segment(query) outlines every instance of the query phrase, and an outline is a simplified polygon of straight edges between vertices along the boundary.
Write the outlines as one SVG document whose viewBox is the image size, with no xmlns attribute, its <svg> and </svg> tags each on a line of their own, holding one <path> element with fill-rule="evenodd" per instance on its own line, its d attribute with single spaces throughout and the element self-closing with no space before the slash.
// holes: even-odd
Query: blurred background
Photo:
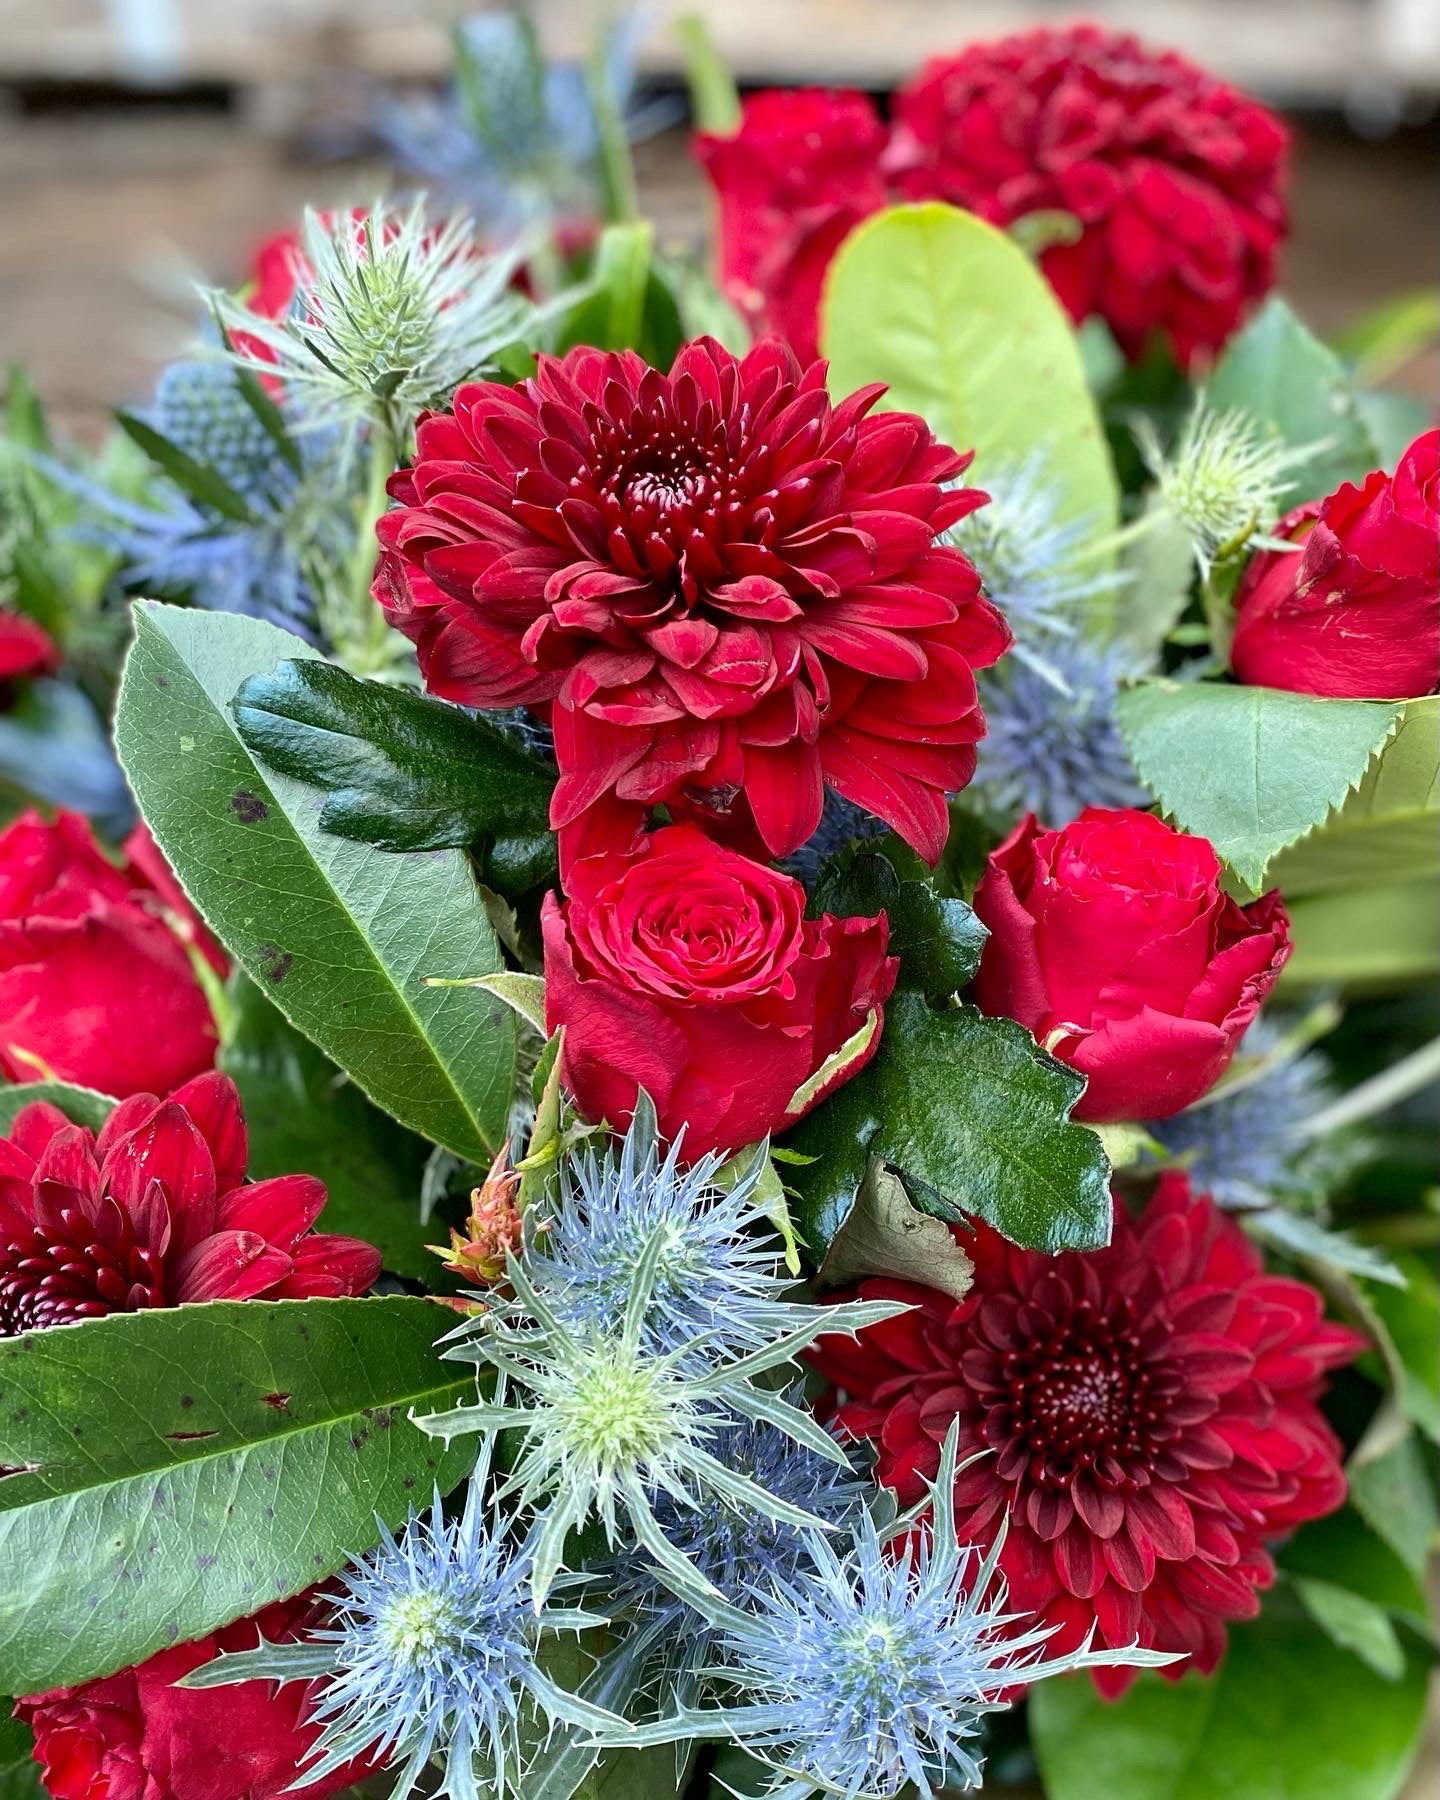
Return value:
<svg viewBox="0 0 1440 1800">
<path fill-rule="evenodd" d="M 61 426 L 94 440 L 111 405 L 140 397 L 196 319 L 191 281 L 240 282 L 263 238 L 293 222 L 303 203 L 348 204 L 369 199 L 387 181 L 395 104 L 437 88 L 451 65 L 450 35 L 464 0 L 0 0 L 0 362 L 23 361 Z M 1177 49 L 1284 110 L 1297 128 L 1291 241 L 1281 279 L 1313 327 L 1330 334 L 1382 300 L 1433 283 L 1440 179 L 1440 5 L 1434 0 L 1143 0 L 1083 7 L 1000 0 L 652 0 L 631 11 L 630 39 L 645 127 L 635 153 L 642 201 L 668 247 L 696 246 L 705 230 L 705 192 L 687 149 L 680 16 L 698 12 L 742 85 L 837 82 L 885 94 L 931 54 L 1040 21 L 1096 17 Z M 529 8 L 547 51 L 583 59 L 613 10 L 594 0 L 535 0 Z M 1440 372 L 1432 355 L 1399 372 L 1400 385 L 1433 394 Z"/>
</svg>

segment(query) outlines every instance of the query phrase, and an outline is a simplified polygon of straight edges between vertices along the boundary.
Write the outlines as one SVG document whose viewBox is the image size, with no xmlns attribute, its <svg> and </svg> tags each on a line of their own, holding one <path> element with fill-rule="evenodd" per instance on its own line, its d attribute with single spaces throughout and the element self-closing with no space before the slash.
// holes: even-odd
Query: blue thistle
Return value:
<svg viewBox="0 0 1440 1800">
<path fill-rule="evenodd" d="M 1142 806 L 1148 802 L 1116 723 L 1115 704 L 1122 678 L 1132 667 L 1123 649 L 1102 647 L 1087 638 L 1054 636 L 1044 639 L 1043 659 L 1018 660 L 1013 654 L 980 685 L 988 732 L 978 747 L 977 768 L 971 791 L 997 816 L 1007 821 L 1031 811 L 1047 826 L 1059 827 L 1073 820 L 1087 806 L 1121 807 Z"/>
<path fill-rule="evenodd" d="M 283 510 L 293 502 L 299 478 L 282 456 L 258 415 L 243 396 L 230 366 L 223 362 L 185 359 L 169 365 L 160 374 L 148 416 L 155 428 L 198 463 L 216 472 L 235 493 L 256 510 Z"/>
<path fill-rule="evenodd" d="M 378 1547 L 342 1574 L 331 1621 L 300 1644 L 262 1645 L 254 1651 L 221 1657 L 190 1675 L 186 1686 L 210 1687 L 248 1679 L 320 1680 L 308 1718 L 322 1729 L 297 1790 L 363 1755 L 399 1769 L 393 1800 L 412 1794 L 430 1760 L 444 1756 L 441 1795 L 453 1800 L 498 1800 L 522 1794 L 524 1749 L 558 1722 L 586 1729 L 624 1729 L 621 1719 L 558 1687 L 540 1668 L 536 1655 L 548 1635 L 603 1625 L 606 1620 L 577 1609 L 537 1608 L 531 1595 L 532 1547 L 508 1541 L 485 1516 L 482 1473 L 473 1479 L 461 1517 L 445 1520 L 438 1494 L 430 1518 L 413 1517 L 397 1538 L 384 1530 Z"/>
<path fill-rule="evenodd" d="M 828 787 L 825 794 L 821 821 L 812 837 L 784 861 L 783 867 L 808 887 L 813 885 L 822 863 L 855 842 L 883 836 L 889 828 L 885 822 Z"/>
<path fill-rule="evenodd" d="M 623 1741 L 637 1745 L 725 1735 L 770 1768 L 772 1800 L 806 1800 L 816 1792 L 857 1800 L 888 1800 L 912 1785 L 924 1800 L 946 1787 L 975 1788 L 982 1782 L 977 1734 L 982 1716 L 1001 1707 L 1006 1690 L 1078 1668 L 1104 1664 L 1159 1665 L 1176 1659 L 1142 1649 L 1096 1650 L 1089 1641 L 1076 1651 L 1046 1658 L 1047 1628 L 1024 1629 L 1019 1616 L 1009 1612 L 996 1569 L 1004 1533 L 985 1558 L 955 1540 L 953 1499 L 959 1429 L 952 1424 L 932 1491 L 933 1525 L 896 1554 L 896 1540 L 914 1525 L 908 1517 L 883 1530 L 864 1512 L 848 1550 L 811 1531 L 804 1533 L 804 1566 L 794 1574 L 750 1582 L 745 1607 L 702 1595 L 689 1601 L 716 1632 L 715 1660 L 695 1670 L 721 1704 L 680 1708 L 664 1719 L 628 1728 Z"/>
<path fill-rule="evenodd" d="M 732 1182 L 721 1184 L 722 1158 L 710 1153 L 685 1170 L 679 1167 L 680 1139 L 662 1156 L 643 1106 L 618 1149 L 584 1153 L 562 1163 L 550 1206 L 531 1215 L 527 1271 L 549 1307 L 571 1329 L 610 1330 L 624 1313 L 652 1243 L 657 1246 L 648 1304 L 641 1322 L 641 1345 L 649 1354 L 671 1354 L 706 1363 L 718 1354 L 756 1349 L 813 1318 L 813 1307 L 788 1304 L 781 1298 L 793 1284 L 782 1272 L 780 1244 L 755 1194 L 765 1161 L 759 1156 Z"/>
<path fill-rule="evenodd" d="M 1177 1115 L 1147 1123 L 1145 1128 L 1176 1160 L 1185 1162 L 1192 1183 L 1226 1209 L 1249 1212 L 1276 1206 L 1316 1210 L 1363 1153 L 1363 1144 L 1352 1132 L 1308 1139 L 1302 1127 L 1336 1100 L 1327 1058 L 1315 1048 L 1287 1056 L 1283 1050 L 1294 1026 L 1262 1015 L 1246 1032 L 1234 1069 L 1242 1078 Z M 1254 1079 L 1243 1078 L 1247 1062 L 1261 1065 Z"/>
</svg>

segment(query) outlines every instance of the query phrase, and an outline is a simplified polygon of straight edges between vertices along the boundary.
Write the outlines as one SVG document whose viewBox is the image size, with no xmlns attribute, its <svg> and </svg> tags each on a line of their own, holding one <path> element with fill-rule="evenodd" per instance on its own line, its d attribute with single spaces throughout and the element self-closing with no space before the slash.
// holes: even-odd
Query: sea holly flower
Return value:
<svg viewBox="0 0 1440 1800">
<path fill-rule="evenodd" d="M 1432 693 L 1440 684 L 1440 580 L 1436 567 L 1437 532 L 1440 528 L 1440 431 L 1431 430 L 1413 441 L 1392 474 L 1374 470 L 1359 487 L 1347 482 L 1327 498 L 1293 510 L 1275 528 L 1272 537 L 1286 548 L 1261 550 L 1250 560 L 1236 595 L 1232 666 L 1239 681 L 1330 698 L 1412 698 Z"/>
<path fill-rule="evenodd" d="M 560 1059 L 561 1076 L 585 1117 L 619 1126 L 629 1121 L 641 1087 L 652 1097 L 666 1138 L 684 1137 L 684 1157 L 739 1149 L 793 1123 L 864 1067 L 880 1045 L 884 1004 L 894 987 L 898 963 L 887 955 L 888 923 L 884 915 L 806 919 L 806 893 L 798 880 L 715 843 L 693 822 L 642 835 L 631 850 L 583 857 L 568 870 L 565 900 L 550 893 L 542 906 L 547 1031 L 565 1030 Z"/>
<path fill-rule="evenodd" d="M 857 1309 L 809 1308 L 804 1323 L 790 1328 L 790 1308 L 776 1308 L 777 1336 L 741 1357 L 716 1346 L 702 1359 L 703 1337 L 660 1353 L 648 1347 L 646 1330 L 667 1249 L 666 1233 L 654 1232 L 645 1243 L 619 1318 L 604 1324 L 569 1318 L 540 1292 L 523 1263 L 512 1258 L 508 1270 L 514 1301 L 496 1305 L 453 1331 L 446 1355 L 495 1371 L 496 1398 L 416 1419 L 421 1428 L 445 1441 L 474 1432 L 512 1431 L 517 1445 L 512 1469 L 498 1493 L 538 1520 L 532 1581 L 538 1605 L 556 1580 L 571 1531 L 597 1518 L 612 1547 L 631 1535 L 682 1585 L 708 1585 L 665 1536 L 655 1516 L 656 1496 L 669 1495 L 683 1504 L 699 1504 L 705 1496 L 782 1521 L 812 1524 L 814 1516 L 721 1462 L 713 1448 L 721 1430 L 737 1418 L 768 1421 L 797 1441 L 842 1464 L 845 1457 L 811 1415 L 751 1379 L 787 1366 L 826 1329 L 852 1333 L 867 1322 L 868 1302 Z"/>
<path fill-rule="evenodd" d="M 1010 637 L 963 552 L 937 540 L 983 498 L 953 484 L 969 464 L 908 413 L 871 416 L 880 387 L 831 402 L 820 363 L 803 367 L 773 340 L 738 358 L 708 338 L 683 346 L 667 376 L 632 354 L 575 349 L 517 386 L 464 385 L 449 412 L 421 423 L 415 463 L 390 484 L 400 506 L 382 518 L 375 595 L 391 622 L 415 642 L 428 687 L 440 696 L 487 709 L 549 708 L 561 775 L 551 808 L 565 869 L 586 851 L 625 846 L 656 803 L 783 856 L 800 846 L 819 825 L 826 784 L 884 819 L 933 862 L 949 829 L 945 795 L 969 781 L 983 727 L 973 674 L 1002 655 Z"/>
<path fill-rule="evenodd" d="M 1274 113 L 1174 53 L 1150 51 L 1131 35 L 1084 23 L 1065 29 L 1042 27 L 933 59 L 895 96 L 893 136 L 885 158 L 886 175 L 908 198 L 950 200 L 1004 227 L 1033 213 L 1060 211 L 1078 220 L 1078 235 L 1043 250 L 1040 264 L 1073 318 L 1101 315 L 1130 359 L 1139 358 L 1154 337 L 1165 338 L 1183 367 L 1222 346 L 1252 302 L 1268 292 L 1288 220 L 1284 196 L 1288 132 Z"/>
<path fill-rule="evenodd" d="M 136 1093 L 116 1107 L 96 1137 L 44 1101 L 23 1108 L 0 1146 L 0 1336 L 111 1314 L 199 1301 L 298 1298 L 364 1293 L 380 1273 L 380 1253 L 357 1239 L 311 1230 L 327 1199 L 323 1182 L 306 1174 L 246 1181 L 248 1142 L 238 1091 L 228 1077 L 208 1072 L 189 1081 L 166 1100 Z"/>
<path fill-rule="evenodd" d="M 622 1720 L 556 1685 L 541 1668 L 539 1652 L 548 1638 L 605 1624 L 605 1618 L 577 1608 L 538 1607 L 531 1598 L 532 1543 L 515 1543 L 487 1508 L 485 1467 L 471 1482 L 462 1514 L 447 1520 L 437 1493 L 430 1518 L 413 1517 L 397 1537 L 382 1528 L 380 1546 L 340 1573 L 327 1618 L 296 1645 L 264 1645 L 247 1653 L 223 1656 L 190 1676 L 187 1687 L 219 1688 L 234 1683 L 310 1683 L 306 1722 L 317 1734 L 307 1762 L 292 1773 L 291 1792 L 331 1793 L 335 1772 L 361 1759 L 395 1770 L 394 1800 L 412 1794 L 433 1758 L 444 1764 L 438 1794 L 453 1800 L 501 1800 L 523 1796 L 526 1748 L 559 1722 L 588 1731 L 623 1728 Z"/>
<path fill-rule="evenodd" d="M 1074 1115 L 1089 1123 L 1164 1117 L 1193 1103 L 1219 1079 L 1290 955 L 1289 918 L 1278 891 L 1242 907 L 1223 890 L 1220 860 L 1209 841 L 1176 831 L 1149 813 L 1091 807 L 1059 830 L 1046 830 L 1029 814 L 992 854 L 974 895 L 975 912 L 991 933 L 973 990 L 983 1012 L 1019 1020 L 1050 1053 L 1088 1078 Z"/>
<path fill-rule="evenodd" d="M 982 1783 L 979 1724 L 1017 1688 L 1080 1668 L 1157 1666 L 1172 1659 L 1131 1645 L 1095 1649 L 1090 1639 L 1050 1654 L 1051 1631 L 1009 1608 L 998 1568 L 1000 1542 L 985 1557 L 957 1539 L 954 1500 L 959 1432 L 952 1422 L 937 1462 L 928 1530 L 900 1520 L 883 1529 L 862 1509 L 848 1549 L 807 1530 L 799 1568 L 748 1582 L 744 1606 L 704 1594 L 691 1601 L 714 1635 L 701 1640 L 706 1661 L 696 1669 L 720 1704 L 681 1707 L 667 1717 L 629 1729 L 625 1742 L 646 1744 L 725 1734 L 771 1770 L 770 1800 L 807 1800 L 820 1793 L 852 1800 L 887 1800 L 913 1790 L 925 1799 Z"/>
<path fill-rule="evenodd" d="M 1054 1630 L 1057 1652 L 1099 1640 L 1183 1653 L 1200 1672 L 1213 1671 L 1225 1649 L 1225 1621 L 1253 1616 L 1276 1571 L 1266 1543 L 1339 1506 L 1346 1492 L 1340 1445 L 1318 1408 L 1325 1371 L 1350 1360 L 1366 1341 L 1346 1327 L 1324 1323 L 1322 1295 L 1304 1283 L 1270 1276 L 1237 1223 L 1171 1171 L 1138 1221 L 1117 1204 L 1111 1245 L 1100 1251 L 1049 1256 L 1019 1249 L 979 1222 L 963 1239 L 976 1268 L 974 1290 L 960 1305 L 929 1290 L 889 1280 L 862 1282 L 860 1296 L 909 1299 L 918 1310 L 903 1321 L 869 1330 L 856 1344 L 822 1341 L 813 1359 L 840 1391 L 833 1421 L 844 1431 L 877 1444 L 876 1477 L 906 1505 L 923 1501 L 954 1423 L 967 1462 L 952 1482 L 957 1529 L 962 1540 L 993 1546 L 1014 1607 Z M 1128 1672 L 1100 1670 L 1096 1684 L 1111 1694 L 1129 1685 Z"/>
</svg>

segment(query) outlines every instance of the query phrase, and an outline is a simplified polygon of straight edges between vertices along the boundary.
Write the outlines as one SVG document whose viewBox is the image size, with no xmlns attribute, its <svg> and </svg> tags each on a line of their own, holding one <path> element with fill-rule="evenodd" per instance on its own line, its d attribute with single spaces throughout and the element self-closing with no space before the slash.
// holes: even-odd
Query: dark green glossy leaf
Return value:
<svg viewBox="0 0 1440 1800">
<path fill-rule="evenodd" d="M 310 653 L 296 638 L 261 621 L 140 602 L 135 608 L 136 640 L 126 664 L 116 718 L 117 749 L 145 817 L 180 881 L 213 930 L 269 998 L 382 1108 L 408 1127 L 473 1162 L 488 1163 L 504 1136 L 513 1079 L 514 1025 L 502 1005 L 478 990 L 426 986 L 427 977 L 468 977 L 496 971 L 503 961 L 468 863 L 458 849 L 391 857 L 322 829 L 323 794 L 317 788 L 259 766 L 236 732 L 229 701 L 248 676 Z"/>
<path fill-rule="evenodd" d="M 358 679 L 332 664 L 309 658 L 284 662 L 243 682 L 231 706 L 241 740 L 268 765 L 327 792 L 319 823 L 325 831 L 393 852 L 468 846 L 480 839 L 545 830 L 555 774 L 484 721 L 408 689 Z"/>
<path fill-rule="evenodd" d="M 1100 1699 L 1087 1675 L 1040 1683 L 1031 1691 L 1029 1711 L 1032 1739 L 1050 1800 L 1194 1800 L 1392 1800 L 1403 1782 L 1422 1724 L 1427 1676 L 1421 1659 L 1411 1658 L 1400 1680 L 1386 1680 L 1324 1635 L 1289 1596 L 1277 1593 L 1254 1622 L 1231 1628 L 1229 1651 L 1217 1675 L 1207 1679 L 1188 1674 L 1176 1684 L 1147 1671 L 1118 1703 Z"/>
<path fill-rule="evenodd" d="M 1108 1162 L 1097 1134 L 1069 1120 L 1084 1080 L 1042 1052 L 1031 1036 L 1011 1020 L 985 1018 L 970 1005 L 936 1012 L 916 990 L 901 990 L 888 1003 L 881 1048 L 871 1064 L 787 1136 L 787 1146 L 817 1159 L 794 1170 L 795 1221 L 813 1258 L 819 1261 L 849 1214 L 870 1158 L 877 1157 L 901 1173 L 917 1205 L 946 1219 L 970 1214 L 986 1220 L 1017 1244 L 1050 1252 L 1100 1246 L 1108 1241 L 1111 1209 Z"/>
<path fill-rule="evenodd" d="M 920 987 L 933 996 L 946 997 L 966 985 L 975 973 L 988 932 L 963 900 L 943 897 L 921 873 L 924 864 L 903 846 L 876 848 L 860 844 L 823 865 L 812 894 L 811 913 L 829 912 L 839 916 L 872 916 L 884 910 L 889 920 L 889 950 L 900 959 L 900 984 Z"/>
<path fill-rule="evenodd" d="M 222 1303 L 122 1314 L 13 1338 L 0 1345 L 0 1463 L 19 1471 L 0 1481 L 0 1684 L 26 1694 L 105 1675 L 179 1641 L 189 1640 L 325 1577 L 377 1540 L 376 1513 L 392 1525 L 462 1478 L 474 1460 L 474 1443 L 447 1452 L 406 1417 L 453 1404 L 474 1384 L 435 1355 L 433 1343 L 451 1316 L 429 1299 L 398 1298 Z"/>
<path fill-rule="evenodd" d="M 248 504 L 216 471 L 201 464 L 148 423 L 123 410 L 114 415 L 122 430 L 167 475 L 191 498 L 223 517 L 242 523 L 253 523 L 253 515 Z"/>
<path fill-rule="evenodd" d="M 441 1267 L 425 1246 L 444 1233 L 437 1224 L 421 1225 L 420 1189 L 430 1146 L 382 1112 L 307 1039 L 295 1030 L 243 972 L 230 981 L 234 1023 L 218 1064 L 238 1085 L 244 1105 L 250 1144 L 249 1173 L 256 1180 L 294 1172 L 311 1172 L 324 1180 L 329 1198 L 316 1228 L 363 1238 L 380 1249 L 386 1269 L 432 1284 Z"/>
<path fill-rule="evenodd" d="M 46 1102 L 55 1106 L 74 1123 L 98 1131 L 117 1102 L 114 1098 L 90 1089 L 66 1083 L 44 1081 L 0 1087 L 0 1137 L 8 1133 L 20 1111 L 31 1103 Z"/>
</svg>

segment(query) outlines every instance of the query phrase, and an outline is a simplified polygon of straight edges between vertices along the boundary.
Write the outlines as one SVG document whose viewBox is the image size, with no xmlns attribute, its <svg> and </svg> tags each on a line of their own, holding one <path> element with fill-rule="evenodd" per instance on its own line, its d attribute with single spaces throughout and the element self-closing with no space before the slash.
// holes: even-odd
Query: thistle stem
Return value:
<svg viewBox="0 0 1440 1800">
<path fill-rule="evenodd" d="M 1436 1038 L 1386 1070 L 1364 1082 L 1306 1121 L 1299 1129 L 1304 1139 L 1313 1139 L 1361 1122 L 1389 1109 L 1440 1078 L 1440 1038 Z"/>
</svg>

